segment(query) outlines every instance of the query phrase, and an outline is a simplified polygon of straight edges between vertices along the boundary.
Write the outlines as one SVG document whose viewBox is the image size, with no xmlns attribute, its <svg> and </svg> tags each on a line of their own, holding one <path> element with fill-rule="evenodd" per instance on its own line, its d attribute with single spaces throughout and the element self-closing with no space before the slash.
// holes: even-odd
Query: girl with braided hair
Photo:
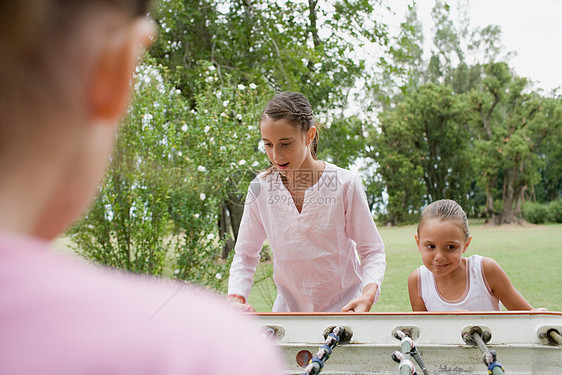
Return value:
<svg viewBox="0 0 562 375">
<path fill-rule="evenodd" d="M 267 239 L 273 251 L 274 282 L 277 288 L 277 297 L 273 306 L 274 312 L 367 312 L 378 299 L 386 264 L 383 244 L 371 215 L 362 183 L 358 175 L 316 158 L 318 131 L 309 102 L 303 94 L 292 92 L 280 92 L 268 102 L 260 118 L 260 129 L 266 152 L 271 163 L 271 168 L 257 176 L 250 186 L 235 248 L 235 254 L 230 273 L 228 299 L 236 306 L 247 311 L 253 311 L 253 307 L 246 303 L 263 243 Z"/>
</svg>

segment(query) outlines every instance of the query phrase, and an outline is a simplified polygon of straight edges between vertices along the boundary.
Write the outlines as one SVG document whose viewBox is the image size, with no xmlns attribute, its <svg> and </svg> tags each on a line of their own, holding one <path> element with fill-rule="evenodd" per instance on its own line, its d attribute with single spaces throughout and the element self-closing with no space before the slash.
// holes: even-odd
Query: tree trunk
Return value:
<svg viewBox="0 0 562 375">
<path fill-rule="evenodd" d="M 316 7 L 318 3 L 318 0 L 309 0 L 309 19 L 310 23 L 309 30 L 311 34 L 315 49 L 316 49 L 320 46 L 321 42 L 318 34 L 317 21 L 317 14 Z"/>
<path fill-rule="evenodd" d="M 518 217 L 521 213 L 521 204 L 523 203 L 524 199 L 525 193 L 527 190 L 527 186 L 526 184 L 520 187 L 515 204 L 515 213 Z"/>
<path fill-rule="evenodd" d="M 492 224 L 496 225 L 507 224 L 521 224 L 524 222 L 518 216 L 517 207 L 520 205 L 516 202 L 520 199 L 520 195 L 516 190 L 515 183 L 517 172 L 514 168 L 510 168 L 506 173 L 504 177 L 502 197 L 503 205 L 501 213 L 494 214 L 493 220 Z"/>
<path fill-rule="evenodd" d="M 494 214 L 494 206 L 493 208 L 494 199 L 492 190 L 495 185 L 497 179 L 497 175 L 496 175 L 492 177 L 488 177 L 486 183 L 486 206 L 484 214 L 485 214 L 487 218 L 491 218 Z"/>
<path fill-rule="evenodd" d="M 228 255 L 233 248 L 235 243 L 232 232 L 230 222 L 230 216 L 226 204 L 223 204 L 219 220 L 219 234 L 221 239 L 225 239 L 225 244 L 222 249 L 221 256 L 222 259 L 226 259 Z"/>
<path fill-rule="evenodd" d="M 244 204 L 239 202 L 234 202 L 233 200 L 229 200 L 223 204 L 219 224 L 221 238 L 227 238 L 221 254 L 221 259 L 226 259 L 234 247 L 238 236 L 241 221 L 244 209 Z"/>
<path fill-rule="evenodd" d="M 240 202 L 235 202 L 231 200 L 227 201 L 227 206 L 230 216 L 230 221 L 234 239 L 236 242 L 237 236 L 238 238 L 239 229 L 243 214 L 244 210 L 244 201 Z"/>
</svg>

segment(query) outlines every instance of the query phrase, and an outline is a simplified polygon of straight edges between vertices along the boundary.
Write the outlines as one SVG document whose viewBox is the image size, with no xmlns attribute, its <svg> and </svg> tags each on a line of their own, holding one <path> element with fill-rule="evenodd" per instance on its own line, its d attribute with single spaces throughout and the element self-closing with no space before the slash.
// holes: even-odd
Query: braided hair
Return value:
<svg viewBox="0 0 562 375">
<path fill-rule="evenodd" d="M 276 121 L 283 120 L 299 129 L 305 133 L 313 126 L 320 127 L 315 121 L 311 106 L 309 102 L 303 94 L 295 92 L 281 92 L 273 97 L 266 105 L 261 116 L 260 121 L 270 118 Z M 314 159 L 318 159 L 316 155 L 318 146 L 318 130 L 315 137 L 312 141 L 311 146 L 311 152 Z"/>
</svg>

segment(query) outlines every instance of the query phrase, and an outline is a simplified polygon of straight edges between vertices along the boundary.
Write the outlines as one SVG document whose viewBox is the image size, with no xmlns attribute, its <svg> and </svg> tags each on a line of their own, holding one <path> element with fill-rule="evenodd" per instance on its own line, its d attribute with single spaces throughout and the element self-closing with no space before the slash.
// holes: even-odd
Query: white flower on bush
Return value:
<svg viewBox="0 0 562 375">
<path fill-rule="evenodd" d="M 204 80 L 208 83 L 214 82 L 213 81 L 213 77 L 211 76 L 208 77 Z"/>
<path fill-rule="evenodd" d="M 240 84 L 236 87 L 240 90 L 245 90 L 246 87 L 242 84 Z"/>
<path fill-rule="evenodd" d="M 203 166 L 199 165 L 197 169 L 199 170 L 197 171 L 204 172 L 206 171 L 206 168 Z"/>
<path fill-rule="evenodd" d="M 246 160 L 243 159 L 239 161 L 238 164 L 241 165 L 241 166 L 246 164 Z"/>
<path fill-rule="evenodd" d="M 174 272 L 175 275 L 178 275 L 180 273 L 180 269 L 176 269 Z"/>
<path fill-rule="evenodd" d="M 212 233 L 210 234 L 208 234 L 207 237 L 208 240 L 212 240 L 215 239 L 215 235 Z"/>
<path fill-rule="evenodd" d="M 181 128 L 182 131 L 186 132 L 188 129 L 188 128 L 187 124 L 184 124 Z"/>
<path fill-rule="evenodd" d="M 242 120 L 242 115 L 241 114 L 237 114 L 236 117 L 236 119 L 241 120 Z"/>
<path fill-rule="evenodd" d="M 201 216 L 199 215 L 201 214 L 197 213 L 193 215 L 195 218 L 199 218 Z"/>
<path fill-rule="evenodd" d="M 252 164 L 252 167 L 257 167 L 259 165 L 258 161 L 254 161 Z"/>
<path fill-rule="evenodd" d="M 258 86 L 253 83 L 250 83 L 249 85 L 250 89 L 255 90 L 257 87 Z"/>
<path fill-rule="evenodd" d="M 215 279 L 221 280 L 222 278 L 222 277 L 221 273 L 216 273 L 215 277 L 217 278 Z"/>
<path fill-rule="evenodd" d="M 255 126 L 251 125 L 249 125 L 248 128 L 248 130 L 252 131 L 256 129 Z"/>
<path fill-rule="evenodd" d="M 200 193 L 200 200 L 205 200 L 206 199 L 206 195 L 204 193 Z"/>
<path fill-rule="evenodd" d="M 208 69 L 210 71 L 215 71 L 215 69 L 216 69 L 214 65 L 210 65 Z"/>
<path fill-rule="evenodd" d="M 215 144 L 215 140 L 214 137 L 211 137 L 209 140 L 211 144 Z"/>
<path fill-rule="evenodd" d="M 178 150 L 177 155 L 181 157 L 183 155 L 181 151 L 179 151 Z"/>
<path fill-rule="evenodd" d="M 206 133 L 208 133 L 210 129 L 210 126 L 205 126 L 204 131 Z"/>
<path fill-rule="evenodd" d="M 223 112 L 219 115 L 222 117 L 227 117 L 227 114 L 224 112 Z"/>
<path fill-rule="evenodd" d="M 222 103 L 224 107 L 227 107 L 229 105 L 230 101 L 228 100 L 224 100 L 226 101 L 222 101 L 224 102 Z"/>
<path fill-rule="evenodd" d="M 147 113 L 143 115 L 142 120 L 143 125 L 147 126 L 147 124 L 148 126 L 153 118 L 152 114 L 148 113 Z"/>
<path fill-rule="evenodd" d="M 221 98 L 222 94 L 222 92 L 220 91 L 219 91 L 214 94 L 218 97 L 216 98 Z"/>
</svg>

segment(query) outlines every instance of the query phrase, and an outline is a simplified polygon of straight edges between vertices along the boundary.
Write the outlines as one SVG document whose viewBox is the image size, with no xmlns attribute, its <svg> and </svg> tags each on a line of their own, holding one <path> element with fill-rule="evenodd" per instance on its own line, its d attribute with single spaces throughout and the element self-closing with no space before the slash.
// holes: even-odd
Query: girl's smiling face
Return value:
<svg viewBox="0 0 562 375">
<path fill-rule="evenodd" d="M 260 122 L 260 127 L 262 138 L 267 155 L 272 164 L 284 175 L 289 178 L 292 176 L 291 172 L 313 168 L 314 159 L 311 154 L 309 145 L 316 133 L 316 127 L 311 127 L 306 133 L 283 120 L 274 120 L 270 118 L 266 118 Z"/>
<path fill-rule="evenodd" d="M 437 219 L 431 219 L 423 223 L 418 234 L 415 235 L 418 249 L 421 253 L 423 263 L 436 277 L 440 277 L 450 275 L 459 268 L 462 260 L 462 255 L 467 249 L 472 237 L 466 238 L 463 230 L 459 224 L 453 221 L 444 221 Z"/>
</svg>

